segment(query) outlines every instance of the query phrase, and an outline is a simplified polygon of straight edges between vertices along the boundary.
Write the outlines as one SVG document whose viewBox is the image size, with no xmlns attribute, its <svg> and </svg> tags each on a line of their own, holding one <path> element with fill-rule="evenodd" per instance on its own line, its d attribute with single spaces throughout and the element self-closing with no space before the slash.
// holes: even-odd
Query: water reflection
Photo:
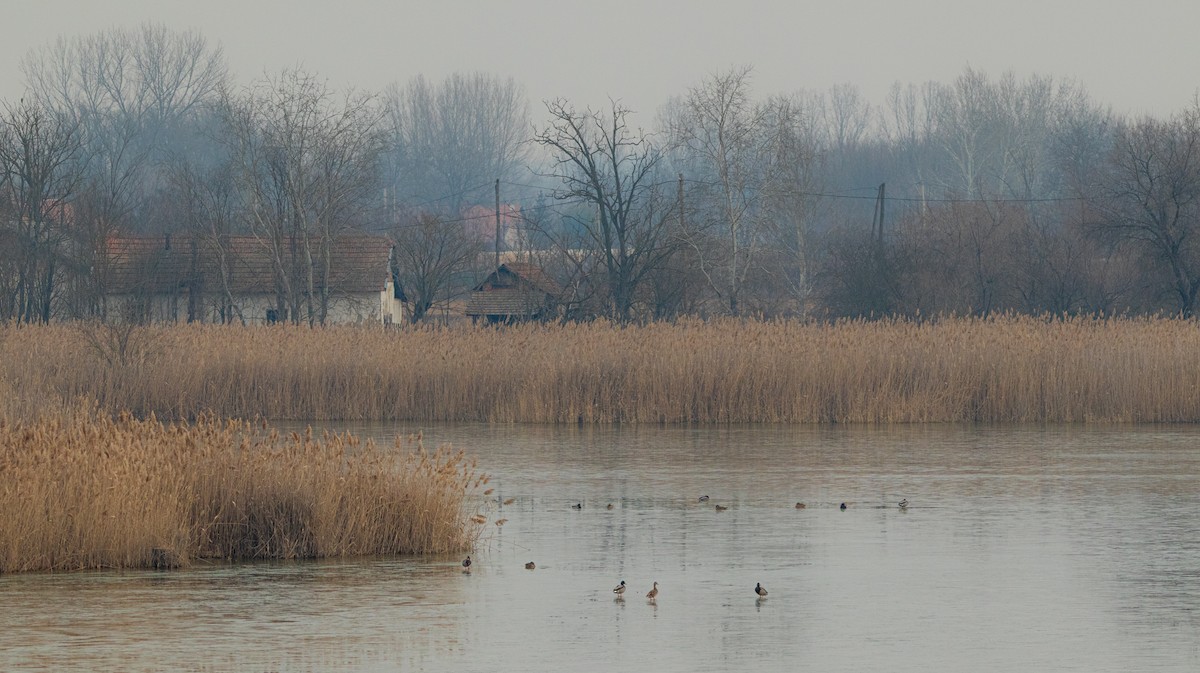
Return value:
<svg viewBox="0 0 1200 673">
<path fill-rule="evenodd" d="M 363 425 L 354 431 L 383 437 L 423 429 L 427 443 L 449 442 L 478 454 L 497 491 L 478 504 L 490 521 L 468 574 L 456 558 L 359 560 L 337 563 L 264 564 L 158 573 L 106 573 L 0 577 L 0 670 L 385 671 L 740 670 L 889 671 L 976 670 L 1192 671 L 1200 669 L 1200 534 L 1196 524 L 1200 493 L 1200 433 L 1190 428 L 1051 428 L 585 428 Z M 651 602 L 643 596 L 657 580 L 661 594 Z M 611 592 L 621 579 L 630 587 L 623 598 Z M 771 590 L 766 600 L 753 592 L 759 582 Z"/>
</svg>

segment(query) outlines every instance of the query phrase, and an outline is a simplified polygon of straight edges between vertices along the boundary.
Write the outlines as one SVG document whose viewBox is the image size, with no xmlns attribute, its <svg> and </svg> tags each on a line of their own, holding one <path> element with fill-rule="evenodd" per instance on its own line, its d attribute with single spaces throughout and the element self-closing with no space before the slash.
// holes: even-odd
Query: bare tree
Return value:
<svg viewBox="0 0 1200 673">
<path fill-rule="evenodd" d="M 845 152 L 861 143 L 871 125 L 874 112 L 870 103 L 865 100 L 857 87 L 849 84 L 838 84 L 830 88 L 826 97 L 822 98 L 821 117 L 832 149 L 839 152 Z"/>
<path fill-rule="evenodd" d="M 567 100 L 559 99 L 546 103 L 551 120 L 533 139 L 536 143 L 550 151 L 553 162 L 549 176 L 561 181 L 562 186 L 554 192 L 555 198 L 590 204 L 593 217 L 575 217 L 574 222 L 599 260 L 598 271 L 603 274 L 610 316 L 626 322 L 632 318 L 637 293 L 650 274 L 681 247 L 678 232 L 672 230 L 674 199 L 665 198 L 655 172 L 662 155 L 645 133 L 628 126 L 629 110 L 614 100 L 607 115 L 588 110 L 579 113 Z"/>
<path fill-rule="evenodd" d="M 235 252 L 231 244 L 231 236 L 241 205 L 234 180 L 233 168 L 226 162 L 205 165 L 182 158 L 170 165 L 168 174 L 169 188 L 164 195 L 165 210 L 171 218 L 180 222 L 195 244 L 199 244 L 207 254 L 212 255 L 219 287 L 203 289 L 217 291 L 217 313 L 222 323 L 246 322 L 240 306 L 234 300 L 232 273 Z M 198 307 L 194 305 L 196 292 L 189 292 L 189 322 L 196 319 Z"/>
<path fill-rule="evenodd" d="M 80 184 L 82 168 L 79 125 L 74 117 L 48 109 L 33 100 L 23 100 L 15 105 L 6 105 L 0 121 L 0 197 L 5 203 L 0 209 L 0 234 L 11 223 L 9 235 L 13 240 L 12 258 L 3 262 L 13 266 L 12 283 L 0 300 L 2 316 L 28 322 L 49 321 L 60 268 L 63 264 L 72 216 L 70 203 Z"/>
<path fill-rule="evenodd" d="M 455 291 L 454 280 L 471 266 L 483 248 L 482 241 L 458 222 L 447 222 L 439 216 L 424 211 L 402 219 L 391 231 L 396 244 L 396 257 L 397 275 L 411 308 L 411 321 L 421 322 L 437 302 L 451 299 Z"/>
<path fill-rule="evenodd" d="M 689 164 L 700 170 L 699 187 L 690 198 L 700 200 L 701 221 L 691 228 L 702 268 L 712 287 L 733 315 L 740 314 L 745 284 L 752 273 L 763 271 L 761 258 L 768 245 L 767 235 L 772 223 L 766 204 L 770 195 L 794 194 L 803 187 L 802 175 L 808 167 L 810 155 L 802 149 L 798 107 L 787 98 L 774 98 L 758 105 L 750 99 L 750 68 L 745 66 L 712 75 L 688 91 L 679 114 L 672 122 L 672 137 L 691 155 Z M 802 233 L 802 229 L 785 227 L 794 252 L 803 251 L 803 242 L 793 234 Z M 793 207 L 784 215 L 786 199 L 780 198 L 773 204 L 781 207 L 777 215 L 794 217 L 800 215 Z"/>
<path fill-rule="evenodd" d="M 97 215 L 113 222 L 123 222 L 140 206 L 147 187 L 159 177 L 153 169 L 162 163 L 167 141 L 200 106 L 214 99 L 228 77 L 221 47 L 212 47 L 202 35 L 193 31 L 174 31 L 161 24 L 147 23 L 135 28 L 114 28 L 90 35 L 59 39 L 49 45 L 31 51 L 20 64 L 32 96 L 49 109 L 68 112 L 80 118 L 93 193 L 103 199 Z"/>
<path fill-rule="evenodd" d="M 1120 128 L 1110 158 L 1109 171 L 1100 187 L 1099 216 L 1095 230 L 1112 241 L 1130 246 L 1140 254 L 1150 269 L 1160 273 L 1175 299 L 1175 308 L 1184 316 L 1193 316 L 1200 287 L 1200 100 L 1187 110 L 1165 121 L 1146 118 Z"/>
<path fill-rule="evenodd" d="M 251 229 L 257 234 L 273 259 L 278 311 L 294 322 L 323 323 L 328 309 L 332 243 L 339 234 L 366 218 L 365 210 L 377 184 L 377 170 L 382 141 L 379 123 L 383 114 L 371 96 L 348 92 L 340 101 L 328 84 L 314 75 L 296 68 L 254 83 L 239 95 L 227 95 L 224 105 L 237 183 Z"/>
<path fill-rule="evenodd" d="M 415 77 L 404 88 L 394 84 L 385 95 L 389 127 L 390 201 L 400 207 L 421 205 L 425 210 L 435 210 L 457 218 L 466 206 L 490 202 L 491 189 L 496 179 L 512 181 L 527 159 L 527 139 L 529 124 L 528 102 L 523 88 L 513 80 L 479 72 L 452 74 L 439 83 L 432 83 L 422 76 Z"/>
</svg>

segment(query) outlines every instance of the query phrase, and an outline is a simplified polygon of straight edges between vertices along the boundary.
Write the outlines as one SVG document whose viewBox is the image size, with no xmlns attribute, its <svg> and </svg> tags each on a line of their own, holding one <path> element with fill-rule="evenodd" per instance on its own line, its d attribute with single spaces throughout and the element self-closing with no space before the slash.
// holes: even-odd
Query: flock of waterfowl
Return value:
<svg viewBox="0 0 1200 673">
<path fill-rule="evenodd" d="M 649 602 L 655 602 L 659 593 L 658 581 L 654 581 L 652 587 L 645 595 Z M 617 600 L 622 600 L 627 587 L 623 579 L 612 591 L 616 596 Z M 768 591 L 759 583 L 755 583 L 754 592 L 760 599 L 767 599 Z M 461 563 L 466 572 L 470 572 L 472 560 L 469 554 Z M 905 497 L 896 504 L 900 510 L 907 510 L 909 503 Z M 525 569 L 532 570 L 536 569 L 535 561 L 530 561 L 524 564 Z M 710 495 L 701 495 L 698 500 L 701 504 L 710 501 Z M 801 510 L 806 509 L 807 505 L 803 502 L 797 502 L 794 509 Z M 725 511 L 729 508 L 716 503 L 715 511 Z M 571 505 L 572 509 L 580 510 L 584 507 L 581 502 Z M 845 511 L 849 507 L 843 501 L 839 506 L 840 510 Z M 614 509 L 614 503 L 608 503 L 606 509 L 610 510 Z M 511 504 L 511 499 L 504 504 Z"/>
</svg>

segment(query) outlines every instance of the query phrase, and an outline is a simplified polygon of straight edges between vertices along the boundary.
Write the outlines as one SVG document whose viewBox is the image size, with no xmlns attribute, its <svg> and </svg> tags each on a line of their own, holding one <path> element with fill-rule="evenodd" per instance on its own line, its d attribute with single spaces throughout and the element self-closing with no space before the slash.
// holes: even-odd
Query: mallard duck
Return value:
<svg viewBox="0 0 1200 673">
<path fill-rule="evenodd" d="M 612 510 L 614 509 L 614 505 L 613 503 L 609 503 L 606 508 L 608 510 Z"/>
<path fill-rule="evenodd" d="M 845 504 L 844 502 L 840 504 L 840 510 L 845 511 L 847 508 L 846 502 Z"/>
<path fill-rule="evenodd" d="M 903 499 L 898 503 L 898 507 L 901 509 L 907 509 L 909 503 L 908 503 L 907 499 Z"/>
<path fill-rule="evenodd" d="M 534 570 L 536 567 L 535 563 L 532 561 L 525 563 L 525 568 L 529 570 Z"/>
<path fill-rule="evenodd" d="M 698 502 L 706 502 L 711 498 L 707 495 L 703 495 L 698 498 Z"/>
<path fill-rule="evenodd" d="M 469 569 L 472 564 L 472 558 L 468 555 L 461 563 L 462 567 Z"/>
<path fill-rule="evenodd" d="M 619 599 L 623 594 L 626 590 L 626 583 L 622 580 L 612 591 L 616 594 Z"/>
<path fill-rule="evenodd" d="M 761 583 L 756 583 L 755 592 L 759 597 L 763 598 L 767 597 L 768 593 L 766 589 L 762 587 Z"/>
<path fill-rule="evenodd" d="M 574 509 L 580 510 L 582 509 L 582 505 L 581 503 L 577 503 L 571 506 Z"/>
<path fill-rule="evenodd" d="M 801 502 L 797 502 L 795 505 L 795 509 L 805 509 L 806 507 L 805 503 Z"/>
<path fill-rule="evenodd" d="M 655 600 L 659 592 L 657 582 L 653 582 L 653 588 L 646 594 L 646 598 L 652 601 Z"/>
<path fill-rule="evenodd" d="M 715 511 L 722 512 L 720 511 L 725 511 L 729 508 L 727 506 L 715 505 Z"/>
</svg>

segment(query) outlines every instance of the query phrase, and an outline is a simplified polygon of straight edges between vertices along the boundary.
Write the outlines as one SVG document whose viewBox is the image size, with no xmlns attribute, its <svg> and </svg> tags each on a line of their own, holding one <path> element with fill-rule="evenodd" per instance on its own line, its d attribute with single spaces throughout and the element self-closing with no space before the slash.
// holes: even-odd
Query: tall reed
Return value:
<svg viewBox="0 0 1200 673">
<path fill-rule="evenodd" d="M 335 328 L 183 326 L 142 328 L 117 350 L 118 340 L 67 326 L 0 327 L 0 392 L 8 390 L 8 403 L 0 396 L 0 414 L 23 418 L 33 407 L 71 405 L 76 398 L 93 399 L 104 409 L 189 419 L 205 408 L 224 416 L 284 419 L 387 419 L 557 423 L 661 423 L 1165 422 L 1200 420 L 1200 330 L 1196 321 L 1150 318 L 1119 319 L 1002 317 L 984 319 L 903 320 L 822 322 L 693 321 L 632 327 L 598 323 L 561 326 L 527 325 L 505 328 Z"/>
<path fill-rule="evenodd" d="M 0 572 L 172 566 L 200 559 L 308 558 L 380 554 L 424 554 L 466 550 L 480 533 L 466 511 L 474 490 L 487 481 L 461 453 L 446 449 L 428 453 L 421 445 L 381 447 L 346 434 L 281 433 L 262 425 L 203 417 L 191 424 L 166 424 L 154 419 L 138 420 L 126 413 L 113 417 L 85 410 L 68 417 L 45 417 L 29 423 L 0 423 Z"/>
</svg>

